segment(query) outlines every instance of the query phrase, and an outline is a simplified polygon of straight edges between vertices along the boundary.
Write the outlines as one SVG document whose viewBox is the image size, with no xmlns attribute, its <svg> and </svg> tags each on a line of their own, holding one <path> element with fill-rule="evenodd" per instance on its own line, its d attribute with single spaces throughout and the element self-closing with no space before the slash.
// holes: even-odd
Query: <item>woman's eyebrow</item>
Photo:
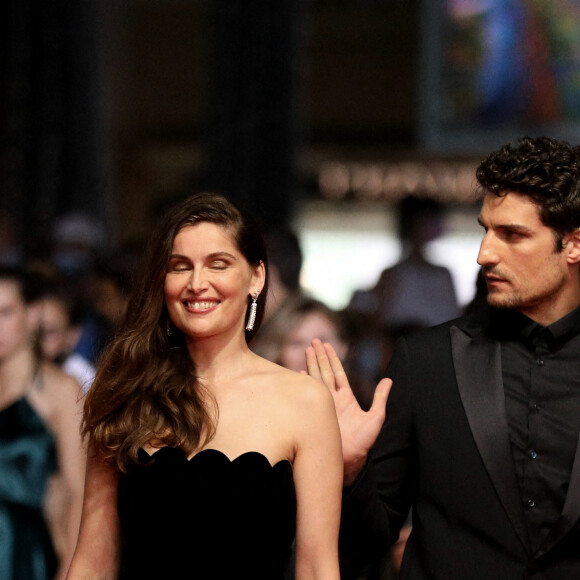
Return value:
<svg viewBox="0 0 580 580">
<path fill-rule="evenodd" d="M 205 258 L 210 259 L 222 258 L 226 257 L 232 260 L 238 260 L 235 256 L 230 253 L 226 251 L 220 251 L 216 252 L 212 252 Z M 176 259 L 191 260 L 187 255 L 176 253 L 170 255 L 170 260 Z"/>
</svg>

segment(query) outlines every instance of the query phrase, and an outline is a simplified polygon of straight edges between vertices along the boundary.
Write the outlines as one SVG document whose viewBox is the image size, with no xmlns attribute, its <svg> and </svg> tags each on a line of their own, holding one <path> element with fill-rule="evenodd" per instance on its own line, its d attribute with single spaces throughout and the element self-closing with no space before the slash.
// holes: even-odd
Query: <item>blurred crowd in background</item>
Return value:
<svg viewBox="0 0 580 580">
<path fill-rule="evenodd" d="M 362 406 L 368 409 L 377 382 L 385 374 L 394 342 L 401 333 L 446 321 L 459 315 L 460 311 L 450 272 L 444 267 L 430 263 L 424 253 L 425 245 L 442 234 L 444 206 L 427 197 L 407 196 L 398 206 L 398 232 L 401 248 L 400 258 L 396 264 L 378 273 L 375 286 L 355 291 L 348 305 L 339 311 L 310 295 L 300 284 L 303 255 L 298 235 L 289 226 L 266 229 L 270 276 L 265 322 L 250 346 L 259 354 L 297 372 L 305 370 L 305 349 L 315 337 L 333 344 L 344 364 L 354 390 Z M 11 244 L 6 227 L 0 248 L 0 266 L 4 272 L 25 270 L 29 291 L 21 307 L 36 310 L 35 324 L 27 326 L 18 337 L 6 324 L 6 297 L 10 292 L 10 278 L 0 276 L 0 344 L 18 341 L 30 352 L 34 365 L 49 364 L 72 377 L 73 382 L 62 382 L 59 388 L 69 390 L 80 410 L 82 396 L 91 386 L 102 349 L 123 319 L 134 275 L 139 268 L 144 247 L 132 243 L 110 250 L 99 224 L 87 215 L 75 213 L 66 216 L 55 225 L 49 247 L 44 248 L 41 256 L 23 256 L 16 245 Z M 405 538 L 409 531 L 407 527 L 386 561 L 376 563 L 359 577 L 367 580 L 396 578 Z M 20 375 L 0 349 L 0 378 L 8 372 Z M 43 509 L 55 512 L 60 504 L 41 492 Z M 66 549 L 57 549 L 63 542 L 54 531 L 52 541 L 60 558 L 66 558 Z M 50 477 L 37 480 L 45 492 L 51 491 Z M 5 429 L 5 403 L 0 410 L 0 430 Z M 476 308 L 482 296 L 478 293 L 468 308 Z M 29 391 L 15 391 L 25 398 Z M 18 440 L 18 432 L 10 435 Z"/>
<path fill-rule="evenodd" d="M 379 2 L 375 0 L 298 2 L 117 2 L 113 0 L 31 3 L 9 0 L 2 14 L 2 113 L 0 240 L 0 563 L 5 563 L 17 537 L 16 555 L 34 569 L 36 550 L 52 553 L 52 568 L 31 578 L 62 578 L 78 521 L 83 472 L 78 425 L 83 398 L 97 372 L 100 353 L 123 319 L 133 279 L 142 258 L 143 243 L 115 241 L 146 233 L 148 220 L 158 218 L 155 199 L 185 188 L 227 191 L 276 224 L 266 231 L 271 272 L 266 321 L 250 347 L 266 358 L 299 372 L 305 368 L 304 350 L 315 336 L 332 343 L 343 361 L 357 399 L 367 409 L 378 380 L 385 374 L 395 340 L 404 332 L 442 322 L 479 307 L 486 294 L 478 278 L 473 300 L 465 306 L 459 300 L 448 268 L 430 262 L 424 247 L 442 235 L 446 202 L 469 202 L 475 157 L 532 127 L 577 137 L 580 94 L 580 19 L 574 3 L 558 0 L 532 2 Z M 338 310 L 302 286 L 304 257 L 299 232 L 292 228 L 292 214 L 314 189 L 316 198 L 355 204 L 365 200 L 398 204 L 397 210 L 400 256 L 394 265 L 376 273 L 375 283 L 356 288 L 346 305 Z M 374 563 L 355 580 L 395 580 L 408 527 L 386 561 Z M 5 567 L 0 577 L 12 577 Z"/>
</svg>

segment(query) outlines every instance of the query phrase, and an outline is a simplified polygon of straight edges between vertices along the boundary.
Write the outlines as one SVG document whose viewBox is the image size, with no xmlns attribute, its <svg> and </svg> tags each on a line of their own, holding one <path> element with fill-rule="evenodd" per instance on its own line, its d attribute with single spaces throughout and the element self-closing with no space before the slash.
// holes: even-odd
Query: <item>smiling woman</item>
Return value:
<svg viewBox="0 0 580 580">
<path fill-rule="evenodd" d="M 183 228 L 175 238 L 167 276 L 165 282 L 165 291 L 167 307 L 171 321 L 184 335 L 189 348 L 195 348 L 196 338 L 205 334 L 230 331 L 232 338 L 243 339 L 244 335 L 240 328 L 244 323 L 244 316 L 248 302 L 248 296 L 260 295 L 265 285 L 265 266 L 263 260 L 252 267 L 237 248 L 228 229 L 216 224 L 205 222 Z"/>
<path fill-rule="evenodd" d="M 129 306 L 123 328 L 105 353 L 85 403 L 83 430 L 90 446 L 83 520 L 77 548 L 68 578 L 164 578 L 191 577 L 225 579 L 240 577 L 268 580 L 282 578 L 296 537 L 296 579 L 339 579 L 337 547 L 342 484 L 342 461 L 340 437 L 332 398 L 322 383 L 267 361 L 251 351 L 246 342 L 260 327 L 267 286 L 267 254 L 257 227 L 242 210 L 223 197 L 212 194 L 196 194 L 171 209 L 152 238 L 144 271 Z"/>
</svg>

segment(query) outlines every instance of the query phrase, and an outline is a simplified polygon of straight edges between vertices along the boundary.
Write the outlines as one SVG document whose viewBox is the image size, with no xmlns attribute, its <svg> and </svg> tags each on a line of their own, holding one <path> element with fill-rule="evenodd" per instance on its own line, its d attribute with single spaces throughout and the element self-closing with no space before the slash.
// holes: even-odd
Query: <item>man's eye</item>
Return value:
<svg viewBox="0 0 580 580">
<path fill-rule="evenodd" d="M 509 241 L 514 241 L 520 238 L 521 234 L 517 232 L 508 230 L 507 230 L 505 231 L 504 232 L 504 238 Z"/>
</svg>

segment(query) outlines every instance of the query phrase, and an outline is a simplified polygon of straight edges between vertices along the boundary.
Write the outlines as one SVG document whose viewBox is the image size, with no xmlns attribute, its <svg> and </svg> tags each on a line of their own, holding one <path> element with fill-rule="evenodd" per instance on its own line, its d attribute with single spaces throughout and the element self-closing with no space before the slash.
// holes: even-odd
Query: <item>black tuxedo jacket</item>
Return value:
<svg viewBox="0 0 580 580">
<path fill-rule="evenodd" d="M 341 548 L 346 562 L 354 563 L 382 554 L 394 540 L 412 505 L 413 530 L 405 551 L 401 580 L 580 580 L 580 448 L 578 444 L 562 514 L 549 536 L 536 552 L 532 554 L 524 517 L 526 507 L 520 494 L 511 453 L 502 381 L 500 343 L 487 332 L 485 317 L 460 319 L 407 336 L 398 341 L 387 374 L 394 382 L 387 405 L 387 418 L 367 466 L 353 487 L 345 492 L 341 533 Z"/>
</svg>

